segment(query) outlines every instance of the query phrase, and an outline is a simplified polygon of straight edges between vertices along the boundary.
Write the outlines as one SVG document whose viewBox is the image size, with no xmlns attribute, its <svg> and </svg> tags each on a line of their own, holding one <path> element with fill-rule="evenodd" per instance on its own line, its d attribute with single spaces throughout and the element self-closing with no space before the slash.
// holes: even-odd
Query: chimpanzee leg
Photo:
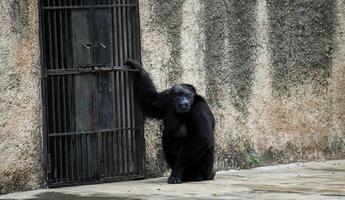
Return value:
<svg viewBox="0 0 345 200">
<path fill-rule="evenodd" d="M 197 165 L 203 158 L 207 152 L 208 150 L 207 142 L 195 140 L 184 143 L 181 147 L 176 153 L 176 161 L 172 167 L 172 173 L 170 177 L 168 182 L 171 183 L 180 183 L 182 180 L 182 176 L 184 172 L 184 170 L 188 169 L 192 169 L 192 167 L 197 166 Z"/>
</svg>

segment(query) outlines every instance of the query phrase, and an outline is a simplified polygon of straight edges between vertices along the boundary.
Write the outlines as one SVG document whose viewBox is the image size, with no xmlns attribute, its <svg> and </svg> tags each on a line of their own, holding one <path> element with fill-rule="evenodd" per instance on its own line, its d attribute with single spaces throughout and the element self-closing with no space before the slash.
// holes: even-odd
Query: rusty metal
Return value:
<svg viewBox="0 0 345 200">
<path fill-rule="evenodd" d="M 45 159 L 47 182 L 50 187 L 135 179 L 144 177 L 144 147 L 143 120 L 135 95 L 133 84 L 135 71 L 123 65 L 126 58 L 140 59 L 140 39 L 138 5 L 138 0 L 44 0 L 40 1 L 42 61 L 42 89 L 45 113 L 44 114 L 45 128 Z"/>
</svg>

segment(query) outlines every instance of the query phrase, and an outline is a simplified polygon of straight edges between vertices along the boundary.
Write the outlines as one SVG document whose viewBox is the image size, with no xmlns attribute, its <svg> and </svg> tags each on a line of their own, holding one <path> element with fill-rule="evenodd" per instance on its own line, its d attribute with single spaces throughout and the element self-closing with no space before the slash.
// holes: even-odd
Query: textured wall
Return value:
<svg viewBox="0 0 345 200">
<path fill-rule="evenodd" d="M 33 189 L 41 186 L 42 178 L 41 158 L 42 152 L 42 141 L 41 128 L 42 120 L 41 116 L 40 79 L 39 49 L 38 34 L 38 24 L 37 3 L 32 0 L 1 0 L 0 5 L 0 93 L 0 194 L 9 191 Z"/>
<path fill-rule="evenodd" d="M 249 155 L 258 155 L 262 164 L 282 163 L 311 160 L 344 158 L 345 136 L 345 63 L 345 1 L 307 0 L 288 1 L 274 0 L 259 1 L 249 0 L 213 0 L 174 0 L 170 1 L 160 0 L 149 1 L 141 0 L 142 49 L 143 61 L 158 87 L 164 89 L 177 83 L 184 82 L 195 84 L 201 94 L 206 96 L 217 119 L 216 135 L 217 143 L 217 169 L 223 169 L 250 166 Z M 148 120 L 146 125 L 147 163 L 148 174 L 153 176 L 167 173 L 160 145 L 161 130 L 159 122 Z"/>
<path fill-rule="evenodd" d="M 198 92 L 206 97 L 215 115 L 217 122 L 216 132 L 217 146 L 217 169 L 244 167 L 251 165 L 247 158 L 251 155 L 259 155 L 262 164 L 283 163 L 295 161 L 344 158 L 345 148 L 345 0 L 261 0 L 257 1 L 251 0 L 139 0 L 140 4 L 143 62 L 160 90 L 181 82 L 193 83 L 198 88 Z M 0 192 L 31 189 L 42 186 L 42 151 L 40 79 L 37 4 L 36 0 L 1 0 L 0 5 L 0 177 Z M 146 127 L 147 172 L 150 177 L 166 174 L 167 170 L 161 146 L 161 121 L 147 120 Z"/>
</svg>

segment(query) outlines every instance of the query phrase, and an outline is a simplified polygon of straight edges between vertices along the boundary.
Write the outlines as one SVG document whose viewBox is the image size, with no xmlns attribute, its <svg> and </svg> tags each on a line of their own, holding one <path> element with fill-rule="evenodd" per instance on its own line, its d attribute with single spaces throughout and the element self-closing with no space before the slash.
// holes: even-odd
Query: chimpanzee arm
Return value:
<svg viewBox="0 0 345 200">
<path fill-rule="evenodd" d="M 149 75 L 145 70 L 140 63 L 132 59 L 128 59 L 125 63 L 125 65 L 128 65 L 139 71 L 135 74 L 135 89 L 139 103 L 145 116 L 156 118 L 162 118 L 164 114 L 167 107 L 168 101 L 169 100 L 168 91 L 157 92 L 156 88 L 152 80 Z"/>
</svg>

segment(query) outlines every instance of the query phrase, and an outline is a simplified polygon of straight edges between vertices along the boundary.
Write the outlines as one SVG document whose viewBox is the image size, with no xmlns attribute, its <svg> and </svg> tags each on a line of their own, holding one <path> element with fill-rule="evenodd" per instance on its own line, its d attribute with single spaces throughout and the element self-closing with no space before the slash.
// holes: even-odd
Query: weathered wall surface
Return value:
<svg viewBox="0 0 345 200">
<path fill-rule="evenodd" d="M 217 158 L 216 163 L 217 169 L 247 167 L 253 164 L 249 157 L 255 155 L 259 156 L 262 164 L 282 163 L 311 160 L 345 158 L 345 0 L 299 0 L 295 1 L 281 0 L 150 0 L 139 0 L 140 4 L 143 62 L 160 90 L 181 82 L 192 83 L 198 88 L 198 92 L 206 97 L 216 117 Z M 37 188 L 43 186 L 42 159 L 42 149 L 40 79 L 37 0 L 1 0 L 0 5 L 0 171 L 0 193 L 11 191 Z M 147 172 L 150 177 L 166 174 L 167 170 L 161 146 L 161 125 L 159 121 L 147 120 L 146 129 Z"/>
<path fill-rule="evenodd" d="M 142 35 L 142 48 L 143 62 L 159 88 L 163 89 L 181 82 L 193 83 L 197 87 L 199 92 L 206 97 L 217 119 L 216 135 L 217 141 L 217 157 L 216 164 L 218 169 L 223 169 L 249 166 L 253 164 L 248 157 L 258 155 L 262 164 L 282 163 L 311 160 L 345 158 L 345 48 L 345 1 L 307 0 L 290 1 L 272 0 L 226 0 L 174 0 L 170 1 L 160 0 L 150 1 L 140 0 Z M 162 175 L 167 173 L 160 145 L 160 122 L 148 121 L 146 125 L 147 161 L 148 176 Z"/>
<path fill-rule="evenodd" d="M 38 33 L 38 17 L 37 2 L 33 0 L 1 0 L 0 5 L 0 111 L 0 194 L 11 191 L 32 189 L 40 187 L 43 179 L 42 174 L 41 158 L 42 152 L 41 118 L 40 77 L 39 50 Z"/>
</svg>

